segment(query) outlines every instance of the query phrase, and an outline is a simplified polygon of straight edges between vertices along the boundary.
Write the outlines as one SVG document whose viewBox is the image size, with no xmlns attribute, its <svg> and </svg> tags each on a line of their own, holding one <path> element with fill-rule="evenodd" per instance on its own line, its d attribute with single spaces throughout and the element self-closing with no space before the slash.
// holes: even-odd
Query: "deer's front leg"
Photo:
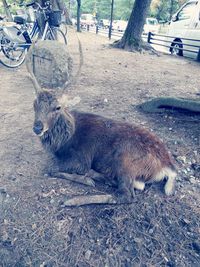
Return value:
<svg viewBox="0 0 200 267">
<path fill-rule="evenodd" d="M 94 180 L 89 177 L 88 177 L 85 175 L 81 175 L 74 173 L 57 172 L 54 172 L 49 175 L 52 177 L 64 179 L 78 183 L 83 184 L 89 186 L 95 187 L 95 183 Z"/>
<path fill-rule="evenodd" d="M 57 167 L 52 169 L 52 167 L 50 173 L 49 172 L 50 177 L 52 177 L 64 179 L 90 186 L 95 186 L 94 180 L 92 178 L 90 174 L 89 176 L 90 167 L 89 163 L 79 160 L 79 158 L 74 155 L 70 155 L 72 156 L 64 160 L 57 160 Z"/>
</svg>

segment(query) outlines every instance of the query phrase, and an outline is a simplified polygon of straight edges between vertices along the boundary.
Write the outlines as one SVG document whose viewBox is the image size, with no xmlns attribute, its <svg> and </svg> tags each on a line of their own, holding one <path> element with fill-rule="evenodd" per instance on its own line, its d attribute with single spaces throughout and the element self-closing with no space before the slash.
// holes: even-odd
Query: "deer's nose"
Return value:
<svg viewBox="0 0 200 267">
<path fill-rule="evenodd" d="M 36 121 L 34 124 L 33 129 L 34 133 L 38 135 L 42 133 L 43 129 L 43 123 L 40 121 Z"/>
</svg>

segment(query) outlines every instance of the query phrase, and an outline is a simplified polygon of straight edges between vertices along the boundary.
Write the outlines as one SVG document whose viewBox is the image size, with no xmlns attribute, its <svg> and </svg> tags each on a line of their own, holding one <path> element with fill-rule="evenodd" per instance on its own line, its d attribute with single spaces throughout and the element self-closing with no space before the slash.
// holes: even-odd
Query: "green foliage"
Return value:
<svg viewBox="0 0 200 267">
<path fill-rule="evenodd" d="M 188 0 L 152 0 L 151 11 L 150 9 L 149 15 L 157 18 L 160 20 L 168 21 L 173 13 L 175 13 L 180 6 L 185 2 Z M 110 18 L 111 6 L 111 0 L 82 0 L 81 3 L 81 13 L 90 13 L 92 14 L 97 13 L 98 19 L 108 19 Z M 134 1 L 135 0 L 114 0 L 114 20 L 118 20 L 119 19 L 124 20 L 128 20 L 130 16 L 133 7 Z M 69 1 L 70 1 L 71 13 L 75 18 L 76 16 L 77 1 L 73 0 L 66 0 L 65 1 L 68 7 L 69 5 Z"/>
<path fill-rule="evenodd" d="M 131 12 L 133 8 L 134 0 L 115 0 L 114 11 L 114 19 L 128 20 L 130 16 Z"/>
<path fill-rule="evenodd" d="M 151 9 L 149 15 L 155 17 L 159 20 L 168 21 L 170 18 L 184 2 L 188 0 L 152 0 Z M 111 10 L 111 0 L 81 0 L 81 13 L 97 14 L 98 19 L 109 19 Z M 130 16 L 133 6 L 135 0 L 114 0 L 114 20 L 128 20 Z M 70 7 L 72 16 L 76 18 L 77 6 L 77 0 L 64 0 L 67 7 Z M 7 0 L 7 4 L 12 4 L 11 11 L 15 13 L 16 7 L 12 5 L 13 3 L 25 2 L 29 2 L 32 0 Z M 2 5 L 0 7 L 0 13 L 4 13 Z"/>
<path fill-rule="evenodd" d="M 19 4 L 23 3 L 27 3 L 31 1 L 29 0 L 6 0 L 7 4 L 10 6 L 10 10 L 12 14 L 16 14 L 16 12 L 19 8 Z M 5 11 L 1 0 L 0 1 L 1 2 L 0 9 L 0 14 L 5 14 Z"/>
<path fill-rule="evenodd" d="M 177 12 L 175 11 L 187 0 L 152 0 L 151 9 L 149 15 L 158 18 L 159 20 L 168 21 L 173 13 Z M 111 10 L 111 0 L 81 0 L 81 13 L 97 14 L 98 19 L 109 19 Z M 135 0 L 114 0 L 114 20 L 128 20 L 130 16 L 133 6 Z M 77 6 L 77 0 L 64 0 L 68 9 L 70 6 L 72 16 L 76 18 Z M 13 3 L 28 2 L 32 0 L 7 0 L 7 4 L 11 4 L 11 9 L 12 13 L 15 12 L 17 7 L 13 5 Z M 0 5 L 0 13 L 4 13 L 3 7 Z"/>
<path fill-rule="evenodd" d="M 101 0 L 97 1 L 97 6 L 96 4 L 98 17 L 100 19 L 108 19 L 110 18 L 111 2 L 111 1 L 104 0 Z"/>
<path fill-rule="evenodd" d="M 159 20 L 165 21 L 169 21 L 171 18 L 171 17 L 186 0 L 153 0 L 151 6 L 150 15 L 157 18 Z"/>
<path fill-rule="evenodd" d="M 82 1 L 81 7 L 82 11 L 82 13 L 89 13 L 93 14 L 95 10 L 95 1 Z"/>
<path fill-rule="evenodd" d="M 111 8 L 111 0 L 82 0 L 81 5 L 81 13 L 88 13 L 92 14 L 97 13 L 98 20 L 99 19 L 108 19 L 110 18 Z M 114 20 L 118 19 L 127 20 L 128 20 L 133 7 L 134 0 L 114 0 Z M 74 0 L 71 6 L 71 12 L 73 16 L 76 16 L 76 10 L 77 6 L 75 1 L 74 3 Z M 69 2 L 69 0 L 66 1 Z"/>
</svg>

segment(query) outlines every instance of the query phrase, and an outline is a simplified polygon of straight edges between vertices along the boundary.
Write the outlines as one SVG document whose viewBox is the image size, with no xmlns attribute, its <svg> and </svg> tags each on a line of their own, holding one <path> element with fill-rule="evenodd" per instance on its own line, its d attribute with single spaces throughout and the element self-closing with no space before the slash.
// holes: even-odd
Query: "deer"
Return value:
<svg viewBox="0 0 200 267">
<path fill-rule="evenodd" d="M 34 101 L 34 109 L 35 117 L 33 125 L 33 131 L 39 138 L 44 149 L 54 155 L 58 163 L 58 171 L 52 171 L 48 174 L 53 177 L 61 178 L 84 184 L 88 186 L 94 186 L 97 181 L 108 183 L 112 186 L 117 186 L 117 197 L 108 194 L 97 196 L 84 196 L 81 198 L 70 199 L 64 203 L 70 206 L 97 203 L 105 203 L 116 204 L 131 203 L 134 197 L 135 190 L 144 191 L 146 183 L 160 182 L 165 179 L 164 192 L 168 197 L 174 193 L 175 182 L 177 173 L 176 168 L 170 153 L 162 141 L 153 133 L 149 130 L 138 125 L 128 123 L 104 117 L 97 114 L 81 112 L 77 110 L 69 110 L 68 106 L 62 104 L 62 98 L 57 97 L 55 92 L 41 88 L 33 74 L 29 69 L 36 92 L 36 98 Z"/>
</svg>

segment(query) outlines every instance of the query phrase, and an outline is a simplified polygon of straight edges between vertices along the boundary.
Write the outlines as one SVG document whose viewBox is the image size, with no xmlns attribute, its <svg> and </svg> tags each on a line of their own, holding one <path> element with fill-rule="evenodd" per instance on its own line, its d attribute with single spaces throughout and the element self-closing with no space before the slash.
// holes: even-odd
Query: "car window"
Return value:
<svg viewBox="0 0 200 267">
<path fill-rule="evenodd" d="M 178 20 L 186 20 L 190 19 L 193 13 L 196 6 L 196 3 L 198 2 L 193 2 L 189 3 L 183 7 L 183 8 L 178 14 Z"/>
</svg>

